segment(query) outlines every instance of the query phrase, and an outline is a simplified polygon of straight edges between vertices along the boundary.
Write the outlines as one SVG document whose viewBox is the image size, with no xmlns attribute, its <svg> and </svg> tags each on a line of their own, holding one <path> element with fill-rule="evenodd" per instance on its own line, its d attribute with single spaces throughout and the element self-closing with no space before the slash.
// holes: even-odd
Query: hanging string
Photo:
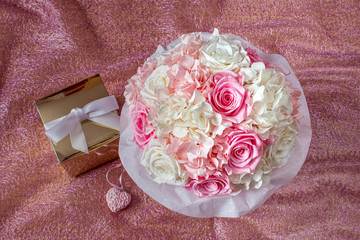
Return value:
<svg viewBox="0 0 360 240">
<path fill-rule="evenodd" d="M 131 195 L 125 191 L 122 181 L 122 177 L 125 171 L 125 168 L 120 175 L 119 180 L 120 185 L 117 185 L 113 183 L 109 180 L 109 174 L 111 170 L 122 167 L 122 166 L 121 162 L 108 170 L 106 174 L 106 178 L 107 182 L 113 187 L 107 192 L 106 196 L 106 200 L 109 208 L 112 212 L 117 212 L 127 207 L 130 203 L 131 199 Z"/>
<path fill-rule="evenodd" d="M 117 168 L 121 168 L 122 166 L 122 164 L 120 163 L 116 165 L 109 169 L 106 174 L 106 179 L 109 184 L 114 187 L 118 187 L 122 190 L 124 189 L 123 187 L 122 180 L 122 176 L 125 171 L 125 168 L 122 172 L 119 179 L 120 185 L 120 186 L 117 185 L 112 183 L 109 179 L 109 175 L 110 171 Z"/>
</svg>

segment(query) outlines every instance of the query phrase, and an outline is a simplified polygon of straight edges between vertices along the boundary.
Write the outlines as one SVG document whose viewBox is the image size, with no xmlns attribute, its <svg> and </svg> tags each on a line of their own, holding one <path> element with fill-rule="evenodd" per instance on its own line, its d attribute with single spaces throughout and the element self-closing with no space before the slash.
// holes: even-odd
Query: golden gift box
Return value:
<svg viewBox="0 0 360 240">
<path fill-rule="evenodd" d="M 79 119 L 83 133 L 87 146 L 88 154 L 74 148 L 71 141 L 70 134 L 66 134 L 66 136 L 55 144 L 53 139 L 51 143 L 57 158 L 61 165 L 70 176 L 77 176 L 101 165 L 110 161 L 118 158 L 118 154 L 119 130 L 88 119 Z M 76 109 L 82 109 L 83 107 L 104 98 L 110 98 L 99 75 L 89 78 L 69 87 L 41 99 L 35 101 L 38 110 L 46 129 L 49 123 L 63 118 L 71 113 Z M 112 110 L 110 115 L 118 117 L 119 113 L 117 110 Z M 115 103 L 118 109 L 116 100 L 113 96 Z"/>
</svg>

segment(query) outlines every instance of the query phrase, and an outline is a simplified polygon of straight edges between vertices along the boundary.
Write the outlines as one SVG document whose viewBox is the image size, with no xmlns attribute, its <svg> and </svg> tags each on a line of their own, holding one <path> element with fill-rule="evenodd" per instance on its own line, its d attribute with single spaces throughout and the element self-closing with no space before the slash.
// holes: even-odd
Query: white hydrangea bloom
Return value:
<svg viewBox="0 0 360 240">
<path fill-rule="evenodd" d="M 215 28 L 214 31 L 210 38 L 208 42 L 203 45 L 200 49 L 200 55 L 199 57 L 200 61 L 210 69 L 214 71 L 219 70 L 228 70 L 238 72 L 241 67 L 246 67 L 250 66 L 250 59 L 247 55 L 245 50 L 239 40 L 233 39 L 229 36 L 223 36 L 219 35 L 219 31 Z"/>
<path fill-rule="evenodd" d="M 265 65 L 262 63 L 254 63 L 250 68 L 242 69 L 241 71 L 245 77 L 245 88 L 252 92 L 251 98 L 253 103 L 252 110 L 250 115 L 243 124 L 247 127 L 254 130 L 264 137 L 269 138 L 270 134 L 277 136 L 279 133 L 279 129 L 292 123 L 293 121 L 291 114 L 293 110 L 292 99 L 290 92 L 292 91 L 285 84 L 285 76 L 271 68 L 265 69 Z"/>
</svg>

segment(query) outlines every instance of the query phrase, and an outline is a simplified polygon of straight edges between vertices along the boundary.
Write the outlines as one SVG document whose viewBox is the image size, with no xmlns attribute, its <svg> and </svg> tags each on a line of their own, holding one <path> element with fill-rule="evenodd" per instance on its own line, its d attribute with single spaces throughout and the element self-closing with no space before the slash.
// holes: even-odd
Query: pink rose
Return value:
<svg viewBox="0 0 360 240">
<path fill-rule="evenodd" d="M 243 82 L 243 76 L 240 74 L 236 74 L 230 71 L 223 70 L 215 73 L 210 80 L 210 89 L 213 88 L 211 92 L 211 89 L 208 94 L 208 99 L 215 112 L 217 112 L 222 115 L 224 119 L 234 123 L 239 123 L 248 117 L 251 111 L 250 100 L 250 93 L 242 86 Z"/>
<path fill-rule="evenodd" d="M 230 194 L 232 191 L 230 187 L 230 182 L 228 177 L 226 173 L 217 171 L 212 175 L 207 178 L 201 177 L 197 179 L 190 179 L 188 183 L 185 187 L 186 188 L 195 194 L 200 197 L 211 196 L 219 195 Z"/>
<path fill-rule="evenodd" d="M 250 173 L 254 173 L 256 168 L 262 157 L 263 153 L 263 147 L 265 143 L 255 131 L 244 129 L 239 127 L 230 132 L 229 132 L 227 141 L 229 145 L 230 150 L 228 154 L 228 164 L 224 167 L 226 171 L 229 175 L 233 174 Z"/>
<path fill-rule="evenodd" d="M 134 136 L 134 140 L 138 147 L 142 149 L 145 149 L 149 142 L 153 137 L 155 132 L 155 130 L 152 123 L 150 125 L 147 121 L 147 115 L 149 111 L 149 109 L 143 104 L 139 102 L 138 101 L 134 107 L 130 109 L 130 118 L 131 120 L 130 125 L 130 129 L 131 129 Z"/>
</svg>

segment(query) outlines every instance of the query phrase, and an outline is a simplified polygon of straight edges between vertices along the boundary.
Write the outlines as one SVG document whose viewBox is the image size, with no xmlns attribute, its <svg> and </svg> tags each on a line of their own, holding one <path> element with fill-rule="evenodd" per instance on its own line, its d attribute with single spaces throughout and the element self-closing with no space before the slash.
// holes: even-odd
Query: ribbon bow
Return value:
<svg viewBox="0 0 360 240">
<path fill-rule="evenodd" d="M 82 108 L 77 108 L 73 109 L 69 114 L 63 117 L 54 120 L 45 124 L 46 134 L 54 144 L 58 142 L 66 136 L 70 134 L 71 143 L 73 148 L 83 152 L 88 153 L 88 147 L 83 130 L 81 126 L 81 121 L 88 119 L 92 121 L 109 127 L 115 129 L 120 130 L 120 117 L 117 115 L 110 112 L 120 108 L 114 96 L 109 96 L 91 102 L 87 104 Z"/>
</svg>

